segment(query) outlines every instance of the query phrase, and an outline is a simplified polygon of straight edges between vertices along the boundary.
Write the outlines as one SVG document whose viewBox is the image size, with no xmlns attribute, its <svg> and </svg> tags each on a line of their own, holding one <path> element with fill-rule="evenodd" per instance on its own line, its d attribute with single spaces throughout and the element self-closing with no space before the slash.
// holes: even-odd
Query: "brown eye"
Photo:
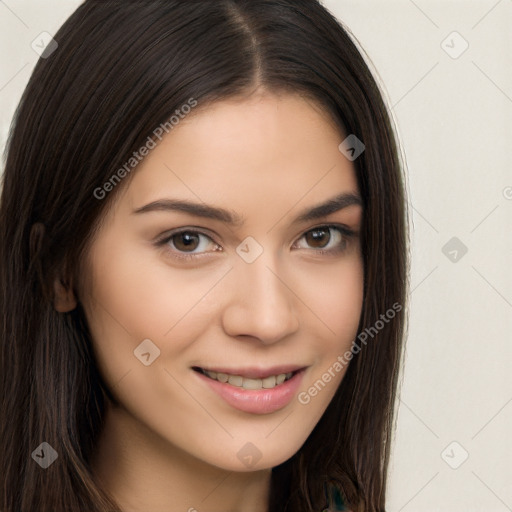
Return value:
<svg viewBox="0 0 512 512">
<path fill-rule="evenodd" d="M 191 229 L 181 229 L 170 233 L 166 236 L 155 243 L 156 246 L 165 248 L 167 255 L 177 258 L 196 258 L 216 252 L 222 252 L 222 247 L 210 236 L 202 232 Z"/>
<path fill-rule="evenodd" d="M 188 232 L 183 232 L 172 236 L 171 239 L 172 243 L 177 250 L 184 252 L 192 252 L 196 250 L 199 246 L 200 242 L 200 236 L 198 233 Z"/>
<path fill-rule="evenodd" d="M 353 236 L 353 232 L 345 228 L 327 225 L 314 228 L 306 232 L 295 242 L 294 247 L 296 249 L 304 249 L 313 251 L 317 251 L 322 254 L 327 252 L 334 254 L 343 251 L 348 245 L 349 238 Z"/>
<path fill-rule="evenodd" d="M 323 248 L 327 246 L 330 242 L 331 238 L 330 228 L 324 227 L 312 230 L 305 234 L 305 238 L 308 245 L 313 248 Z"/>
</svg>

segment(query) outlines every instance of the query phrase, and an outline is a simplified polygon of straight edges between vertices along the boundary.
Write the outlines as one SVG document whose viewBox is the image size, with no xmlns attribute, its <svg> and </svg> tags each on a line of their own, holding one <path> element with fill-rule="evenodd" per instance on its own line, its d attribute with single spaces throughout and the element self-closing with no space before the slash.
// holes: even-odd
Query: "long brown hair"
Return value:
<svg viewBox="0 0 512 512">
<path fill-rule="evenodd" d="M 96 226 L 124 184 L 119 185 L 100 201 L 94 193 L 175 111 L 194 97 L 199 105 L 244 94 L 262 84 L 267 90 L 299 93 L 321 105 L 345 134 L 353 134 L 365 144 L 365 150 L 354 162 L 364 209 L 361 239 L 364 262 L 364 302 L 359 331 L 373 327 L 393 304 L 400 305 L 395 314 L 353 358 L 333 401 L 303 446 L 292 458 L 272 470 L 269 512 L 317 512 L 326 506 L 325 488 L 337 489 L 350 509 L 368 512 L 385 511 L 386 482 L 404 334 L 407 263 L 407 228 L 402 169 L 394 128 L 376 82 L 349 32 L 316 0 L 190 0 L 100 1 L 86 0 L 56 33 L 57 50 L 38 61 L 16 113 L 9 139 L 0 210 L 0 380 L 1 384 L 0 429 L 0 509 L 5 512 L 102 512 L 120 510 L 92 476 L 90 463 L 105 411 L 105 390 L 94 359 L 89 332 L 80 306 L 69 314 L 58 313 L 53 306 L 53 283 L 57 275 L 74 276 Z M 44 441 L 58 452 L 58 460 L 44 471 L 33 461 L 30 454 Z"/>
</svg>

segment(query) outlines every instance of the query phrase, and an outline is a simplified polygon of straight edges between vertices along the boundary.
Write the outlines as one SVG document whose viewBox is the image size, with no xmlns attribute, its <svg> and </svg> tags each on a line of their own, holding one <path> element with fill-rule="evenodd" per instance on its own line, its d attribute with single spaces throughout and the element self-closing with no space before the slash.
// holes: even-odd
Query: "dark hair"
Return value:
<svg viewBox="0 0 512 512">
<path fill-rule="evenodd" d="M 374 325 L 395 303 L 396 315 L 355 355 L 330 405 L 303 446 L 293 457 L 272 470 L 269 512 L 317 512 L 326 506 L 325 489 L 337 490 L 349 508 L 369 512 L 385 510 L 386 481 L 404 333 L 407 274 L 407 220 L 401 164 L 394 129 L 380 91 L 353 39 L 334 17 L 316 0 L 203 0 L 87 1 L 82 4 L 55 35 L 59 49 L 39 60 L 17 110 L 9 140 L 0 209 L 0 333 L 1 355 L 0 509 L 4 512 L 102 512 L 119 509 L 92 475 L 90 461 L 103 421 L 105 390 L 94 359 L 89 332 L 80 306 L 70 313 L 58 313 L 53 307 L 53 283 L 58 275 L 75 277 L 95 228 L 126 181 L 114 188 L 103 201 L 93 193 L 178 109 L 192 98 L 202 107 L 221 99 L 247 94 L 260 85 L 270 91 L 300 94 L 324 108 L 345 134 L 354 134 L 367 148 L 354 162 L 364 209 L 361 238 L 364 267 L 364 303 L 358 332 Z M 59 453 L 59 460 L 44 472 L 31 460 L 31 452 L 45 440 Z"/>
</svg>

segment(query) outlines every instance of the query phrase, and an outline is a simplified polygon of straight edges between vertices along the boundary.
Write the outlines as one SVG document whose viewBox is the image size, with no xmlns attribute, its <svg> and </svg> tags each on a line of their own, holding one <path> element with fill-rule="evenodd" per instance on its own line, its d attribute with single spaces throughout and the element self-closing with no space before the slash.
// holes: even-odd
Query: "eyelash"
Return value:
<svg viewBox="0 0 512 512">
<path fill-rule="evenodd" d="M 222 248 L 210 235 L 196 228 L 180 228 L 180 229 L 167 234 L 155 242 L 156 247 L 167 247 L 167 252 L 177 259 L 191 260 L 206 256 L 212 252 L 221 252 Z M 183 252 L 178 249 L 172 249 L 167 246 L 173 238 L 185 233 L 206 237 L 212 242 L 217 245 L 218 249 L 211 251 L 192 253 Z M 341 225 L 327 224 L 314 227 L 304 232 L 297 240 L 294 245 L 305 237 L 309 233 L 321 230 L 337 230 L 342 236 L 341 247 L 326 249 L 319 248 L 317 249 L 312 248 L 308 249 L 317 254 L 324 255 L 337 255 L 343 253 L 347 248 L 350 241 L 357 233 Z"/>
</svg>

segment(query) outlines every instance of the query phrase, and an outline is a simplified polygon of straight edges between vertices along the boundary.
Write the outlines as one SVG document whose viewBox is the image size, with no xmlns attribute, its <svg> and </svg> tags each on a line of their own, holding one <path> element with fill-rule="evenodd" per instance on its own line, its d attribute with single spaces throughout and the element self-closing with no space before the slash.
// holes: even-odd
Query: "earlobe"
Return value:
<svg viewBox="0 0 512 512">
<path fill-rule="evenodd" d="M 64 313 L 69 312 L 75 309 L 77 305 L 77 301 L 72 286 L 68 284 L 64 284 L 60 278 L 57 278 L 54 282 L 54 307 L 57 312 Z"/>
</svg>

